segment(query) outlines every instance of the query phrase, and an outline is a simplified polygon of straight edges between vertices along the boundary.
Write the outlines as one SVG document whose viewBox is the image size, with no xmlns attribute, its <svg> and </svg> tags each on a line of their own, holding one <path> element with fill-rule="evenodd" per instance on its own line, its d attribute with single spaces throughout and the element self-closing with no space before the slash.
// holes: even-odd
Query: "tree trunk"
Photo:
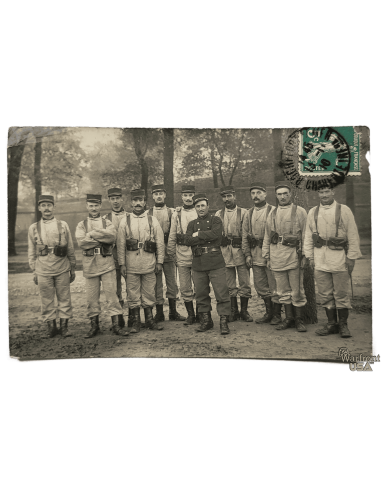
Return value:
<svg viewBox="0 0 381 492">
<path fill-rule="evenodd" d="M 164 187 L 166 191 L 166 202 L 169 207 L 174 207 L 174 146 L 174 129 L 163 129 L 164 141 Z"/>
<path fill-rule="evenodd" d="M 141 188 L 145 190 L 146 195 L 148 198 L 148 166 L 145 160 L 145 156 L 148 148 L 148 129 L 133 129 L 133 134 L 135 153 L 138 159 L 139 164 L 141 169 Z"/>
<path fill-rule="evenodd" d="M 41 219 L 41 214 L 38 209 L 38 203 L 39 197 L 42 193 L 41 170 L 42 140 L 37 140 L 35 146 L 35 153 L 34 174 L 35 196 L 35 222 Z"/>
<path fill-rule="evenodd" d="M 15 239 L 15 233 L 17 213 L 18 195 L 18 186 L 21 167 L 22 158 L 25 146 L 23 145 L 19 145 L 8 148 L 7 154 L 8 160 L 8 256 L 16 256 Z"/>
<path fill-rule="evenodd" d="M 216 165 L 215 158 L 214 149 L 211 149 L 210 152 L 211 160 L 211 164 L 213 179 L 213 186 L 214 188 L 218 188 L 218 174 L 216 169 Z"/>
<path fill-rule="evenodd" d="M 314 275 L 314 271 L 308 265 L 304 270 L 304 287 L 307 300 L 307 303 L 305 307 L 305 322 L 309 324 L 317 323 L 317 314 L 316 299 Z M 274 177 L 274 184 L 278 181 L 288 180 L 279 164 L 282 158 L 283 143 L 282 140 L 282 129 L 272 129 L 273 139 L 274 163 L 273 165 Z M 288 182 L 292 185 L 293 199 L 293 203 L 304 208 L 308 214 L 307 192 L 305 190 L 301 190 L 295 187 L 291 181 Z"/>
<path fill-rule="evenodd" d="M 139 162 L 141 169 L 141 188 L 145 190 L 146 197 L 148 197 L 148 167 L 146 162 L 144 158 L 139 158 Z"/>
</svg>

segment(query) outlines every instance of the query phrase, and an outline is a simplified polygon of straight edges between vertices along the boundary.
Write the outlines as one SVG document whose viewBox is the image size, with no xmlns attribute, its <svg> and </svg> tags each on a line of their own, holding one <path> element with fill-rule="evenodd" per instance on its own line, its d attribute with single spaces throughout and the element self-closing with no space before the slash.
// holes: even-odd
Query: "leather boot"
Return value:
<svg viewBox="0 0 381 492">
<path fill-rule="evenodd" d="M 240 319 L 240 314 L 238 309 L 238 305 L 237 298 L 235 297 L 231 297 L 231 313 L 229 321 L 232 322 L 233 322 Z"/>
<path fill-rule="evenodd" d="M 176 310 L 176 299 L 168 299 L 169 307 L 169 320 L 172 321 L 185 321 L 186 319 L 185 317 L 179 314 Z"/>
<path fill-rule="evenodd" d="M 57 326 L 56 324 L 56 320 L 47 320 L 46 323 L 47 325 L 46 338 L 52 338 L 56 335 L 58 334 Z"/>
<path fill-rule="evenodd" d="M 228 316 L 223 315 L 221 316 L 220 317 L 220 331 L 221 335 L 226 335 L 230 333 L 230 331 L 228 325 Z"/>
<path fill-rule="evenodd" d="M 316 330 L 315 333 L 320 336 L 326 336 L 332 334 L 338 334 L 339 332 L 339 326 L 337 322 L 337 315 L 336 308 L 331 309 L 325 308 L 326 313 L 328 321 L 326 325 L 323 327 Z"/>
<path fill-rule="evenodd" d="M 214 323 L 212 319 L 211 312 L 210 310 L 207 314 L 208 316 L 208 323 L 211 328 L 213 328 L 214 327 Z"/>
<path fill-rule="evenodd" d="M 145 327 L 148 329 L 155 330 L 159 330 L 159 331 L 163 329 L 163 327 L 156 324 L 155 320 L 153 318 L 152 312 L 152 308 L 150 307 L 146 307 L 145 309 L 144 307 L 145 323 Z"/>
<path fill-rule="evenodd" d="M 91 317 L 90 318 L 91 327 L 90 330 L 85 337 L 86 338 L 91 338 L 95 336 L 99 333 L 100 333 L 99 320 L 99 315 Z"/>
<path fill-rule="evenodd" d="M 200 318 L 201 322 L 200 326 L 197 328 L 196 329 L 197 332 L 204 332 L 212 328 L 213 328 L 214 325 L 212 319 L 211 321 L 211 317 L 210 313 L 199 313 Z"/>
<path fill-rule="evenodd" d="M 199 313 L 199 309 L 197 303 L 196 304 L 196 316 L 195 321 L 196 323 L 200 323 L 201 321 Z"/>
<path fill-rule="evenodd" d="M 272 312 L 273 316 L 270 324 L 273 325 L 277 325 L 282 323 L 281 312 L 282 305 L 281 304 L 272 302 Z"/>
<path fill-rule="evenodd" d="M 273 317 L 272 308 L 271 298 L 270 296 L 262 298 L 265 304 L 265 307 L 266 311 L 263 317 L 256 319 L 255 322 L 259 324 L 270 323 Z"/>
<path fill-rule="evenodd" d="M 119 321 L 119 326 L 123 327 L 121 328 L 125 327 L 125 322 L 123 314 L 122 315 L 118 315 L 120 316 Z M 120 301 L 119 302 L 122 309 L 123 309 L 124 305 L 124 301 L 122 300 Z M 120 324 L 121 323 L 123 324 Z"/>
<path fill-rule="evenodd" d="M 123 319 L 123 315 L 113 315 L 115 316 L 111 316 L 112 323 L 111 330 L 113 333 L 119 336 L 128 336 L 129 334 L 128 332 L 122 329 L 124 325 L 125 324 L 122 324 Z"/>
<path fill-rule="evenodd" d="M 154 318 L 155 323 L 165 321 L 165 317 L 163 311 L 163 305 L 156 305 L 156 314 Z"/>
<path fill-rule="evenodd" d="M 130 319 L 132 319 L 132 326 L 130 332 L 131 333 L 136 333 L 140 332 L 141 326 L 140 311 L 140 307 L 137 307 L 130 310 L 131 312 L 131 316 L 130 314 L 129 319 L 128 326 L 130 323 Z"/>
<path fill-rule="evenodd" d="M 284 305 L 286 318 L 283 320 L 282 324 L 277 325 L 276 328 L 278 330 L 284 330 L 290 328 L 295 327 L 294 313 L 292 304 L 286 304 Z"/>
<path fill-rule="evenodd" d="M 67 337 L 71 337 L 72 335 L 68 330 L 68 319 L 64 319 L 62 317 L 60 320 L 60 327 L 58 331 L 57 329 L 58 333 L 59 334 L 66 338 Z"/>
<path fill-rule="evenodd" d="M 132 328 L 134 319 L 133 311 L 130 307 L 129 309 L 128 320 L 127 326 L 128 328 Z"/>
<path fill-rule="evenodd" d="M 304 306 L 298 307 L 294 306 L 295 314 L 295 322 L 296 328 L 298 332 L 305 332 L 308 330 L 307 329 L 304 323 Z"/>
<path fill-rule="evenodd" d="M 184 324 L 186 326 L 192 325 L 196 321 L 195 318 L 195 314 L 194 310 L 193 303 L 192 301 L 186 301 L 185 304 L 186 309 L 188 314 L 188 316 Z"/>
<path fill-rule="evenodd" d="M 347 338 L 352 337 L 348 328 L 347 322 L 349 313 L 349 309 L 345 308 L 343 308 L 337 310 L 339 319 L 339 331 L 342 338 Z"/>
<path fill-rule="evenodd" d="M 241 320 L 248 322 L 253 322 L 253 318 L 251 316 L 248 311 L 248 306 L 249 298 L 242 297 L 240 298 L 241 302 L 241 315 L 240 313 Z"/>
</svg>

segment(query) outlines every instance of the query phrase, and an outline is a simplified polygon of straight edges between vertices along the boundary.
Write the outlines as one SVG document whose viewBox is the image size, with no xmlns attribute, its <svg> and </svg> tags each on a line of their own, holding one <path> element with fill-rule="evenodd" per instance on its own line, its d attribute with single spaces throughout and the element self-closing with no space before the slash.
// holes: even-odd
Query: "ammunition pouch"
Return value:
<svg viewBox="0 0 381 492">
<path fill-rule="evenodd" d="M 104 257 L 108 256 L 112 256 L 113 254 L 113 245 L 111 244 L 102 244 L 100 248 L 101 254 Z"/>
<path fill-rule="evenodd" d="M 334 237 L 329 237 L 327 243 L 328 248 L 332 250 L 342 250 L 346 249 L 348 244 L 346 239 L 342 238 Z"/>
<path fill-rule="evenodd" d="M 47 245 L 45 245 L 44 248 L 39 251 L 39 256 L 47 256 L 49 253 L 49 249 Z"/>
<path fill-rule="evenodd" d="M 53 253 L 58 257 L 66 257 L 68 249 L 66 245 L 64 246 L 56 245 L 55 247 L 54 245 Z"/>
<path fill-rule="evenodd" d="M 235 248 L 241 248 L 242 246 L 242 237 L 238 236 L 233 236 L 232 239 L 232 247 Z"/>
<path fill-rule="evenodd" d="M 127 251 L 136 251 L 142 247 L 142 243 L 140 243 L 140 248 L 139 245 L 139 241 L 136 239 L 126 239 L 126 247 Z"/>
<path fill-rule="evenodd" d="M 263 246 L 263 238 L 258 238 L 260 239 L 254 238 L 256 237 L 251 234 L 250 233 L 247 237 L 247 240 L 249 244 L 250 248 L 254 248 L 258 246 L 258 247 L 262 248 Z"/>
<path fill-rule="evenodd" d="M 275 231 L 271 231 L 270 236 L 270 243 L 273 244 L 277 244 L 279 241 L 279 234 Z"/>
<path fill-rule="evenodd" d="M 231 239 L 226 236 L 227 235 L 222 235 L 221 244 L 222 247 L 225 247 L 231 244 Z"/>
<path fill-rule="evenodd" d="M 196 246 L 193 250 L 193 253 L 195 257 L 197 257 L 202 256 L 203 252 L 202 253 L 202 248 L 200 246 Z"/>
<path fill-rule="evenodd" d="M 177 233 L 176 236 L 176 241 L 177 245 L 186 245 L 185 240 L 185 234 L 181 234 Z"/>
<path fill-rule="evenodd" d="M 285 246 L 292 247 L 298 247 L 299 245 L 299 238 L 297 235 L 293 235 L 289 234 L 283 236 L 281 244 Z"/>
<path fill-rule="evenodd" d="M 152 253 L 156 253 L 157 247 L 156 242 L 150 240 L 146 240 L 144 243 L 143 249 L 145 252 Z"/>
<path fill-rule="evenodd" d="M 313 233 L 312 236 L 313 240 L 313 244 L 315 248 L 320 248 L 326 245 L 326 241 L 321 238 L 318 233 Z"/>
<path fill-rule="evenodd" d="M 164 243 L 167 244 L 169 239 L 169 232 L 165 232 L 167 233 L 164 233 Z"/>
</svg>

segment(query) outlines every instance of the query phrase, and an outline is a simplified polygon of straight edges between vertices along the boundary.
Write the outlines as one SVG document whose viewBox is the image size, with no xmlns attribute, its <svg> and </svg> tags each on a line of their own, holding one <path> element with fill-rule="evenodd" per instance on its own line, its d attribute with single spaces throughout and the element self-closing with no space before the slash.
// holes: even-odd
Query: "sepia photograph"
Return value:
<svg viewBox="0 0 381 492">
<path fill-rule="evenodd" d="M 8 137 L 8 245 L 9 355 L 21 361 L 55 359 L 143 357 L 271 359 L 347 362 L 358 354 L 372 355 L 371 194 L 369 166 L 370 134 L 366 126 L 328 127 L 221 129 L 38 127 L 10 127 Z"/>
</svg>

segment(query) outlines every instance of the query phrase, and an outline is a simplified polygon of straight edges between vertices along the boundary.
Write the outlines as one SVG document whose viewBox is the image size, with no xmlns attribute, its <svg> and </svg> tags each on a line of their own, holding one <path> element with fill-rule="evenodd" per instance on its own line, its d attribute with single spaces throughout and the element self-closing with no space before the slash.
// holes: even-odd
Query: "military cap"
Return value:
<svg viewBox="0 0 381 492">
<path fill-rule="evenodd" d="M 166 192 L 165 187 L 164 189 L 164 185 L 153 185 L 151 189 L 151 191 L 152 193 L 160 191 L 162 191 Z"/>
<path fill-rule="evenodd" d="M 54 206 L 54 197 L 50 195 L 40 195 L 39 197 L 38 204 L 42 203 L 43 202 L 49 202 L 53 204 Z"/>
<path fill-rule="evenodd" d="M 195 186 L 193 185 L 182 185 L 181 189 L 181 193 L 195 193 Z"/>
<path fill-rule="evenodd" d="M 291 192 L 292 190 L 292 188 L 289 182 L 287 181 L 279 181 L 275 183 L 275 191 L 280 188 L 288 188 Z"/>
<path fill-rule="evenodd" d="M 209 202 L 207 197 L 205 193 L 198 193 L 193 196 L 193 201 L 194 205 L 200 201 L 205 200 L 208 202 Z"/>
<path fill-rule="evenodd" d="M 146 197 L 144 189 L 136 189 L 131 191 L 131 199 L 140 198 L 144 198 Z"/>
<path fill-rule="evenodd" d="M 220 189 L 220 195 L 230 194 L 235 192 L 234 186 L 230 185 L 228 185 L 221 188 Z"/>
<path fill-rule="evenodd" d="M 112 188 L 108 190 L 108 197 L 115 196 L 122 196 L 122 190 L 119 188 Z"/>
<path fill-rule="evenodd" d="M 102 195 L 96 194 L 87 194 L 86 202 L 97 203 L 102 203 Z"/>
<path fill-rule="evenodd" d="M 250 191 L 252 191 L 254 189 L 258 189 L 265 192 L 267 191 L 266 186 L 264 183 L 258 182 L 254 182 L 250 187 Z"/>
</svg>

